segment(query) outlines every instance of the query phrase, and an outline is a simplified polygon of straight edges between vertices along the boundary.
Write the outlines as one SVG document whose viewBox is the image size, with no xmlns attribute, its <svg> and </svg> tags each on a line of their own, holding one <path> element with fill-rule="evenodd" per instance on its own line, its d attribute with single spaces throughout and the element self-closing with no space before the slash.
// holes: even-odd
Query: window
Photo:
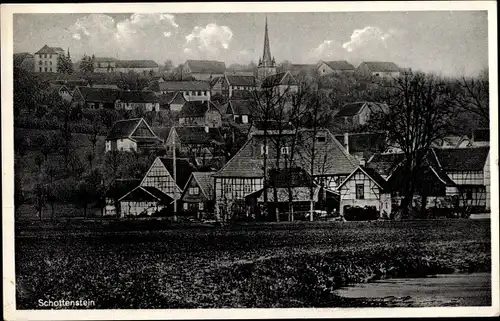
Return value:
<svg viewBox="0 0 500 321">
<path fill-rule="evenodd" d="M 317 142 L 321 142 L 322 143 L 326 142 L 326 136 L 317 136 Z"/>
<path fill-rule="evenodd" d="M 39 65 L 42 65 L 43 64 L 41 60 L 39 61 Z"/>
<path fill-rule="evenodd" d="M 50 68 L 49 71 L 52 72 L 52 68 Z"/>
<path fill-rule="evenodd" d="M 289 148 L 287 147 L 281 147 L 281 154 L 284 155 L 288 155 L 289 153 Z"/>
<path fill-rule="evenodd" d="M 47 65 L 47 61 L 46 62 L 45 60 L 44 65 Z"/>
<path fill-rule="evenodd" d="M 261 155 L 267 154 L 265 155 L 267 155 L 269 150 L 268 147 L 268 146 L 261 145 Z"/>
<path fill-rule="evenodd" d="M 183 205 L 183 209 L 186 210 L 188 210 L 188 203 L 184 203 Z"/>
<path fill-rule="evenodd" d="M 201 201 L 198 205 L 199 210 L 204 210 L 204 203 L 202 202 Z"/>
<path fill-rule="evenodd" d="M 244 124 L 248 123 L 248 116 L 246 115 L 242 115 L 242 123 Z"/>
<path fill-rule="evenodd" d="M 201 96 L 202 95 L 202 91 L 197 91 L 197 95 Z"/>
<path fill-rule="evenodd" d="M 364 199 L 364 184 L 356 184 L 356 199 Z"/>
<path fill-rule="evenodd" d="M 50 65 L 52 65 L 52 61 L 50 61 Z"/>
<path fill-rule="evenodd" d="M 52 59 L 52 54 L 51 55 L 50 53 L 49 58 Z"/>
<path fill-rule="evenodd" d="M 42 72 L 42 67 L 39 67 L 39 72 Z"/>
<path fill-rule="evenodd" d="M 189 193 L 189 195 L 198 195 L 199 193 L 199 187 L 190 187 L 188 191 Z"/>
<path fill-rule="evenodd" d="M 244 193 L 250 193 L 251 191 L 251 184 L 245 184 L 244 187 Z"/>
<path fill-rule="evenodd" d="M 468 200 L 472 200 L 473 198 L 473 194 L 472 190 L 467 190 L 466 193 L 466 199 Z"/>
<path fill-rule="evenodd" d="M 45 70 L 46 73 L 47 71 L 47 67 L 46 66 L 44 70 Z"/>
</svg>

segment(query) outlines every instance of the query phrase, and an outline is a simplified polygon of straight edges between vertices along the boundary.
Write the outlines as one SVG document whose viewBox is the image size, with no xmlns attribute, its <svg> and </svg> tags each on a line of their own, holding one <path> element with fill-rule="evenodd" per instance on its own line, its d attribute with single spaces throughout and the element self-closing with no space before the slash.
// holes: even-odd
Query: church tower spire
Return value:
<svg viewBox="0 0 500 321">
<path fill-rule="evenodd" d="M 271 65 L 272 61 L 271 56 L 270 45 L 269 41 L 268 28 L 267 15 L 266 17 L 265 24 L 265 28 L 264 43 L 263 56 L 262 60 L 265 65 Z"/>
<path fill-rule="evenodd" d="M 276 65 L 274 59 L 271 54 L 270 47 L 268 28 L 267 16 L 266 14 L 265 27 L 264 42 L 263 55 L 261 59 L 259 59 L 258 72 L 258 78 L 263 79 L 271 75 L 276 74 Z"/>
</svg>

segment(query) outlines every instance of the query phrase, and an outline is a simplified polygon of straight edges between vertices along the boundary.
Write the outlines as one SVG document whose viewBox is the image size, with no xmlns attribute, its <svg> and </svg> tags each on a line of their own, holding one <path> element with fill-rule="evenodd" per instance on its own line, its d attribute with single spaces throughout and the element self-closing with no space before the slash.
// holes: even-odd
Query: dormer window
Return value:
<svg viewBox="0 0 500 321">
<path fill-rule="evenodd" d="M 289 153 L 289 147 L 281 147 L 281 154 L 284 155 L 288 155 Z"/>
</svg>

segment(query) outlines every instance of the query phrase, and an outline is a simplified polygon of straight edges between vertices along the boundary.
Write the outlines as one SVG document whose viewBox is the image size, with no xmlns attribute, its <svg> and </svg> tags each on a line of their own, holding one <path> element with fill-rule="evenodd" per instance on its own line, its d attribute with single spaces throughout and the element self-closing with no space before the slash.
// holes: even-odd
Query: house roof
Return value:
<svg viewBox="0 0 500 321">
<path fill-rule="evenodd" d="M 107 88 L 101 88 L 83 87 L 78 86 L 76 87 L 82 95 L 85 101 L 97 102 L 108 103 L 115 103 L 118 98 L 120 94 L 119 90 Z"/>
<path fill-rule="evenodd" d="M 214 108 L 218 110 L 214 105 L 212 102 L 204 101 L 188 101 L 182 106 L 179 117 L 203 117 L 207 111 L 209 107 L 209 105 Z"/>
<path fill-rule="evenodd" d="M 369 102 L 364 101 L 360 102 L 356 102 L 345 104 L 335 115 L 335 117 L 350 117 L 355 115 L 359 113 L 365 105 L 372 110 L 385 108 L 382 104 L 374 102 Z"/>
<path fill-rule="evenodd" d="M 105 192 L 105 197 L 108 198 L 120 198 L 135 188 L 140 184 L 141 180 L 139 179 L 115 179 L 111 184 L 109 187 Z"/>
<path fill-rule="evenodd" d="M 334 70 L 341 70 L 343 71 L 348 70 L 353 70 L 355 69 L 353 65 L 344 60 L 340 61 L 322 61 L 326 64 L 331 68 Z"/>
<path fill-rule="evenodd" d="M 375 182 L 382 191 L 386 188 L 386 181 L 375 169 L 368 167 L 362 166 L 358 166 L 346 179 L 342 181 L 342 183 L 336 189 L 340 189 L 341 186 L 345 185 L 356 172 L 361 171 L 367 176 L 374 182 Z"/>
<path fill-rule="evenodd" d="M 292 187 L 292 202 L 305 202 L 310 201 L 310 187 Z M 276 188 L 278 198 L 278 202 L 289 202 L 289 192 L 288 188 L 279 187 L 281 188 Z M 246 199 L 255 198 L 260 202 L 264 202 L 264 188 L 245 196 Z M 274 188 L 267 188 L 267 198 L 269 202 L 274 202 Z M 316 186 L 314 189 L 313 196 L 314 201 L 317 201 L 319 195 L 320 187 Z"/>
<path fill-rule="evenodd" d="M 106 138 L 108 140 L 130 137 L 134 132 L 141 122 L 146 123 L 143 118 L 135 118 L 133 119 L 129 119 L 116 121 L 110 130 Z"/>
<path fill-rule="evenodd" d="M 226 63 L 217 61 L 211 60 L 187 60 L 185 64 L 186 66 L 187 64 L 192 73 L 215 74 L 222 74 L 225 72 L 226 68 L 225 64 Z"/>
<path fill-rule="evenodd" d="M 248 86 L 246 87 L 256 86 L 256 80 L 254 76 L 231 75 L 230 75 L 225 76 L 229 85 L 236 86 Z"/>
<path fill-rule="evenodd" d="M 126 102 L 150 103 L 155 103 L 159 101 L 158 97 L 152 92 L 150 91 L 122 91 L 119 96 L 119 100 Z"/>
<path fill-rule="evenodd" d="M 366 65 L 370 71 L 375 72 L 399 72 L 400 70 L 398 66 L 395 63 L 391 62 L 363 62 L 362 64 Z"/>
<path fill-rule="evenodd" d="M 401 153 L 397 154 L 392 153 L 386 154 L 377 153 L 373 155 L 373 156 L 367 163 L 365 167 L 372 168 L 382 175 L 389 175 L 393 173 L 396 168 L 404 159 L 404 154 Z"/>
<path fill-rule="evenodd" d="M 489 146 L 484 147 L 460 148 L 433 149 L 436 155 L 442 169 L 447 172 L 454 171 L 483 171 L 489 152 Z"/>
<path fill-rule="evenodd" d="M 328 139 L 323 143 L 316 143 L 316 151 L 314 157 L 314 175 L 345 175 L 351 173 L 356 167 L 358 162 L 351 157 L 334 137 L 326 130 L 318 130 Z M 261 155 L 261 146 L 263 143 L 263 136 L 257 135 L 252 135 L 248 141 L 243 146 L 225 165 L 220 171 L 215 174 L 215 177 L 263 177 L 263 159 Z M 302 168 L 307 171 L 310 175 L 312 159 L 308 146 L 312 146 L 313 130 L 300 130 L 298 139 L 301 143 L 296 147 L 294 165 Z M 276 162 L 276 152 L 274 144 L 269 143 L 268 166 L 270 166 Z"/>
<path fill-rule="evenodd" d="M 186 184 L 189 178 L 193 172 L 197 171 L 197 167 L 188 160 L 190 159 L 182 158 L 176 158 L 176 183 L 178 187 L 182 189 Z M 173 158 L 159 157 L 159 159 L 173 178 L 174 175 L 173 170 Z"/>
<path fill-rule="evenodd" d="M 119 60 L 117 61 L 116 62 L 116 67 L 119 68 L 156 68 L 159 66 L 158 65 L 155 61 L 151 60 Z"/>
<path fill-rule="evenodd" d="M 178 126 L 174 128 L 178 136 L 182 143 L 189 144 L 208 144 L 210 143 L 223 144 L 224 140 L 218 128 L 209 128 L 209 133 L 206 132 L 204 127 L 200 126 Z"/>
<path fill-rule="evenodd" d="M 193 172 L 192 174 L 194 179 L 198 182 L 198 185 L 203 193 L 208 199 L 212 199 L 215 195 L 214 190 L 214 181 L 213 174 L 216 172 Z"/>
<path fill-rule="evenodd" d="M 14 61 L 14 65 L 21 65 L 24 60 L 28 58 L 34 58 L 34 56 L 32 54 L 28 53 L 14 53 L 13 56 Z"/>
<path fill-rule="evenodd" d="M 63 49 L 58 47 L 50 47 L 46 45 L 44 45 L 40 50 L 35 53 L 36 54 L 57 54 L 57 51 L 63 51 Z"/>
<path fill-rule="evenodd" d="M 290 72 L 281 72 L 267 77 L 263 80 L 262 85 L 263 88 L 268 88 L 280 85 L 288 85 L 292 86 L 297 84 L 296 80 L 291 76 Z"/>
<path fill-rule="evenodd" d="M 375 133 L 349 133 L 348 135 L 349 153 L 363 153 L 364 157 L 370 157 L 374 153 L 383 151 L 385 147 L 386 136 L 385 133 Z M 336 134 L 335 137 L 339 142 L 344 143 L 344 135 Z"/>
<path fill-rule="evenodd" d="M 159 84 L 160 91 L 183 91 L 204 90 L 210 90 L 210 85 L 208 82 L 202 81 L 166 81 Z"/>
<path fill-rule="evenodd" d="M 171 104 L 182 104 L 186 103 L 186 100 L 181 92 L 168 92 L 164 94 L 161 94 L 159 98 L 160 102 L 162 105 L 166 104 L 170 105 Z"/>
<path fill-rule="evenodd" d="M 96 62 L 114 62 L 118 61 L 118 59 L 110 57 L 95 57 L 94 60 Z"/>
<path fill-rule="evenodd" d="M 152 187 L 139 186 L 120 198 L 120 201 L 157 201 L 165 205 L 169 204 L 174 201 L 174 199 L 156 188 Z"/>
<path fill-rule="evenodd" d="M 227 103 L 229 107 L 226 112 L 230 112 L 235 115 L 253 115 L 252 110 L 254 110 L 253 103 L 252 101 L 248 100 L 241 100 L 237 99 L 239 100 L 231 100 Z"/>
</svg>

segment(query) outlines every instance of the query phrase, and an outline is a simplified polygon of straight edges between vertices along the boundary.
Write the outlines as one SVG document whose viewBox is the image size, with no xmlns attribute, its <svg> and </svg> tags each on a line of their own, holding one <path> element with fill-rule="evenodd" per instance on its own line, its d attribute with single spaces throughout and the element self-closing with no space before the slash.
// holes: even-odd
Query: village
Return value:
<svg viewBox="0 0 500 321">
<path fill-rule="evenodd" d="M 421 164 L 409 170 L 415 175 L 410 192 L 407 187 L 409 153 L 389 128 L 374 125 L 378 116 L 391 114 L 391 103 L 377 95 L 380 85 L 415 76 L 410 68 L 401 68 L 392 62 L 363 62 L 356 68 L 347 61 L 319 61 L 316 65 L 278 64 L 271 53 L 271 44 L 266 17 L 262 57 L 254 68 L 229 69 L 224 62 L 209 60 L 188 60 L 166 78 L 154 60 L 120 60 L 112 58 L 87 56 L 77 63 L 84 76 L 78 78 L 62 76 L 72 69 L 70 51 L 46 45 L 34 54 L 24 53 L 14 55 L 15 64 L 20 68 L 39 75 L 50 75 L 45 93 L 69 108 L 87 111 L 115 110 L 125 112 L 125 118 L 108 120 L 109 129 L 93 135 L 104 134 L 105 147 L 100 156 L 114 159 L 116 164 L 122 154 L 150 155 L 143 162 L 144 171 L 138 176 L 125 178 L 115 172 L 101 179 L 100 195 L 94 195 L 83 207 L 99 205 L 101 217 L 129 218 L 150 217 L 188 218 L 209 221 L 258 220 L 266 221 L 399 219 L 410 215 L 401 208 L 425 209 L 425 217 L 467 217 L 472 213 L 484 213 L 490 210 L 489 133 L 488 128 L 474 128 L 467 133 L 441 132 L 414 152 L 423 153 Z M 371 100 L 359 94 L 339 100 L 334 88 L 322 89 L 315 79 L 328 77 L 341 82 L 353 76 L 364 79 L 369 83 L 353 90 L 370 92 Z M 108 75 L 135 75 L 135 88 L 110 80 Z M 39 215 L 48 203 L 47 192 L 39 192 L 35 198 Z"/>
</svg>

